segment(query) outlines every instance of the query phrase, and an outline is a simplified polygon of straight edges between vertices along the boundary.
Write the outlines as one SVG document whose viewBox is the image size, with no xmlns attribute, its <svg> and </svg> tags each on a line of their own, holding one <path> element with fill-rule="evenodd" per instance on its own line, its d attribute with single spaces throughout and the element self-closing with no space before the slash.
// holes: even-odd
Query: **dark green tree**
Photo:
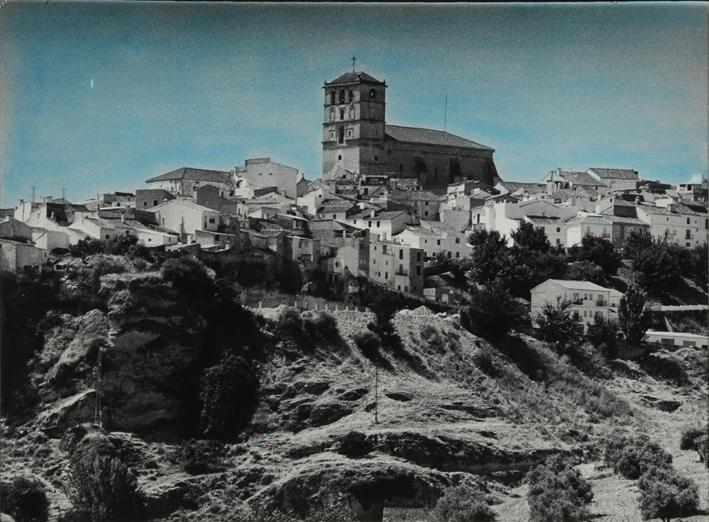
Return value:
<svg viewBox="0 0 709 522">
<path fill-rule="evenodd" d="M 461 484 L 457 486 L 447 489 L 439 499 L 430 514 L 431 520 L 437 522 L 488 522 L 496 519 L 496 515 L 488 505 L 485 499 L 485 495 L 479 490 L 471 488 Z"/>
<path fill-rule="evenodd" d="M 602 268 L 596 264 L 587 260 L 582 261 L 576 261 L 568 263 L 565 270 L 564 279 L 571 280 L 589 281 L 598 284 L 602 286 L 607 284 L 607 279 L 606 274 Z"/>
<path fill-rule="evenodd" d="M 529 487 L 527 497 L 530 509 L 530 521 L 535 522 L 574 522 L 591 519 L 587 506 L 593 499 L 592 487 L 568 461 L 560 457 L 550 458 L 545 464 L 533 468 L 526 476 Z"/>
<path fill-rule="evenodd" d="M 515 246 L 521 249 L 525 249 L 538 252 L 546 252 L 551 249 L 551 245 L 542 227 L 534 227 L 529 221 L 521 221 L 517 229 L 510 234 Z"/>
<path fill-rule="evenodd" d="M 573 346 L 579 343 L 583 332 L 583 326 L 572 316 L 571 309 L 571 302 L 564 300 L 560 300 L 555 304 L 547 303 L 535 319 L 537 324 L 537 330 L 541 339 L 547 342 L 553 343 L 559 352 L 563 352 L 566 347 Z"/>
<path fill-rule="evenodd" d="M 509 249 L 505 238 L 496 231 L 489 232 L 484 230 L 480 230 L 472 233 L 469 237 L 469 243 L 473 246 L 473 250 L 471 254 L 472 267 L 471 272 L 474 280 L 479 283 L 485 285 L 498 278 L 502 268 L 507 260 L 509 255 Z"/>
<path fill-rule="evenodd" d="M 672 518 L 687 517 L 696 513 L 699 505 L 698 488 L 692 480 L 678 474 L 674 469 L 666 467 L 652 467 L 641 476 L 638 482 L 638 487 L 640 491 L 640 508 L 644 520 L 659 518 L 665 522 L 669 522 Z"/>
<path fill-rule="evenodd" d="M 622 298 L 621 297 L 618 313 L 618 320 L 619 326 L 625 337 L 626 343 L 632 347 L 638 347 L 642 346 L 645 334 L 650 325 L 650 318 L 647 306 L 646 293 L 636 285 L 630 285 Z"/>
<path fill-rule="evenodd" d="M 577 245 L 570 248 L 568 253 L 570 261 L 586 261 L 594 264 L 600 267 L 606 275 L 615 275 L 622 264 L 620 256 L 611 242 L 603 238 L 588 235 L 583 237 L 581 245 Z"/>
<path fill-rule="evenodd" d="M 492 341 L 501 339 L 512 329 L 523 323 L 525 315 L 525 309 L 520 303 L 505 287 L 502 281 L 497 280 L 480 289 L 476 287 L 471 288 L 471 304 L 461 314 L 461 324 L 471 333 Z"/>
</svg>

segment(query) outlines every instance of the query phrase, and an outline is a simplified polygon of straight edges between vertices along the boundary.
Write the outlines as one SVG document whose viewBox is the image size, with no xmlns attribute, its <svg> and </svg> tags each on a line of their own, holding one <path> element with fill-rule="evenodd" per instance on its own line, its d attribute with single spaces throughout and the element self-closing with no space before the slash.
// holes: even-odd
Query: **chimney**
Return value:
<svg viewBox="0 0 709 522">
<path fill-rule="evenodd" d="M 370 217 L 373 218 L 375 217 L 375 209 L 371 209 L 370 213 Z"/>
<path fill-rule="evenodd" d="M 125 215 L 123 211 L 121 211 L 120 216 L 121 223 L 125 223 Z"/>
</svg>

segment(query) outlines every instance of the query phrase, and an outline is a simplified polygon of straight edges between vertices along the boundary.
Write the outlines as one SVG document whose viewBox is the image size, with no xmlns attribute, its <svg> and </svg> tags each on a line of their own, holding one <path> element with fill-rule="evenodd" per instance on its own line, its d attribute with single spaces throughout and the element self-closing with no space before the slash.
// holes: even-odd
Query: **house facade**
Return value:
<svg viewBox="0 0 709 522">
<path fill-rule="evenodd" d="M 419 295 L 423 295 L 424 278 L 423 274 L 424 254 L 422 250 L 390 241 L 371 241 L 370 245 L 369 266 L 369 278 L 374 281 L 393 290 Z"/>
</svg>

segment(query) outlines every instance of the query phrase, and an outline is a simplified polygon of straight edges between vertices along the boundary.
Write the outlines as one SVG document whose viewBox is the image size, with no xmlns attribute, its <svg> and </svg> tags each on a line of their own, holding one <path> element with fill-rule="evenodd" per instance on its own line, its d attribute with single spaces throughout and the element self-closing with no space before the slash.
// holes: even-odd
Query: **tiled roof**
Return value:
<svg viewBox="0 0 709 522">
<path fill-rule="evenodd" d="M 389 220 L 399 216 L 402 214 L 406 214 L 405 210 L 377 212 L 373 218 L 371 218 L 371 209 L 367 209 L 359 213 L 350 216 L 350 218 L 360 219 L 364 219 L 368 218 L 378 220 Z"/>
<path fill-rule="evenodd" d="M 378 80 L 366 73 L 361 71 L 359 72 L 351 72 L 345 73 L 330 82 L 326 82 L 326 85 L 353 83 L 365 82 L 372 83 L 382 84 L 384 83 Z"/>
<path fill-rule="evenodd" d="M 151 212 L 155 212 L 159 211 L 164 207 L 169 205 L 173 205 L 180 204 L 195 210 L 204 211 L 212 213 L 216 212 L 215 210 L 198 204 L 190 200 L 186 199 L 175 199 L 166 201 L 154 207 L 145 209 L 146 211 Z"/>
<path fill-rule="evenodd" d="M 630 169 L 601 168 L 593 167 L 589 169 L 603 179 L 617 179 L 634 180 L 638 180 L 638 172 L 634 170 Z"/>
<path fill-rule="evenodd" d="M 191 180 L 215 182 L 226 183 L 230 181 L 231 175 L 229 172 L 223 171 L 207 170 L 188 167 L 183 167 L 146 180 L 146 183 L 174 180 Z"/>
<path fill-rule="evenodd" d="M 613 215 L 607 215 L 609 221 L 613 224 L 624 224 L 640 226 L 650 226 L 646 222 L 639 219 L 635 217 L 617 216 Z"/>
<path fill-rule="evenodd" d="M 583 223 L 586 224 L 592 224 L 611 225 L 607 215 L 596 215 L 586 214 L 584 215 L 578 215 L 568 220 L 567 224 Z"/>
<path fill-rule="evenodd" d="M 385 124 L 385 136 L 400 142 L 418 143 L 465 148 L 470 148 L 494 151 L 492 148 L 458 136 L 451 134 L 447 132 L 438 130 L 412 127 L 408 127 Z"/>
<path fill-rule="evenodd" d="M 504 181 L 500 180 L 499 184 L 509 191 L 512 192 L 521 189 L 529 191 L 537 192 L 546 191 L 546 184 L 540 183 L 514 182 L 508 181 Z"/>
<path fill-rule="evenodd" d="M 586 172 L 571 172 L 563 171 L 559 174 L 565 179 L 575 185 L 597 187 L 602 187 L 607 186 L 605 183 L 594 178 Z"/>
<path fill-rule="evenodd" d="M 341 199 L 330 199 L 322 202 L 318 209 L 317 208 L 317 213 L 326 213 L 330 212 L 347 211 L 355 205 L 352 201 Z"/>
<path fill-rule="evenodd" d="M 391 190 L 388 194 L 388 199 L 396 201 L 443 201 L 447 198 L 445 196 L 436 194 L 430 191 L 424 190 L 413 190 L 409 191 L 403 190 Z"/>
<path fill-rule="evenodd" d="M 540 216 L 528 215 L 527 214 L 526 218 L 532 222 L 536 224 L 556 224 L 561 221 L 559 217 Z"/>
<path fill-rule="evenodd" d="M 406 232 L 407 232 L 423 237 L 434 237 L 438 238 L 442 237 L 442 235 L 433 231 L 423 228 L 415 226 L 407 226 L 406 229 L 395 236 L 396 237 Z"/>
<path fill-rule="evenodd" d="M 550 281 L 558 284 L 561 286 L 570 290 L 595 291 L 606 291 L 610 290 L 594 283 L 588 281 L 572 280 L 548 279 L 546 282 Z"/>
</svg>

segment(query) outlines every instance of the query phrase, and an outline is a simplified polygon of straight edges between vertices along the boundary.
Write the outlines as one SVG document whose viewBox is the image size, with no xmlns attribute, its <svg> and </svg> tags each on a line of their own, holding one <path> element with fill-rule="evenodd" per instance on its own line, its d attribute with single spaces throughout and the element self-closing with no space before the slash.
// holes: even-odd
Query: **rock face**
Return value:
<svg viewBox="0 0 709 522">
<path fill-rule="evenodd" d="M 96 399 L 96 390 L 90 389 L 61 400 L 56 403 L 51 407 L 43 411 L 38 417 L 38 422 L 41 429 L 48 435 L 52 437 L 59 437 L 63 434 L 65 430 L 75 425 L 93 420 L 95 415 Z"/>
</svg>

